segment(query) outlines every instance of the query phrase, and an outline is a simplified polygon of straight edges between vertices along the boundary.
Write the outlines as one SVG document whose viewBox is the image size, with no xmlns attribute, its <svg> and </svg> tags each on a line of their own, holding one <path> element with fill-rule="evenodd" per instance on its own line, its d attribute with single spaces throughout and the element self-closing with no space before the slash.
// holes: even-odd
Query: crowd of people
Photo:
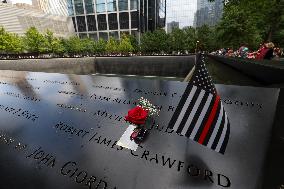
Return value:
<svg viewBox="0 0 284 189">
<path fill-rule="evenodd" d="M 266 43 L 260 44 L 260 46 L 258 50 L 257 51 L 253 51 L 249 49 L 247 45 L 242 45 L 238 50 L 234 51 L 235 50 L 228 48 L 224 48 L 211 53 L 215 55 L 220 55 L 232 57 L 236 57 L 252 59 L 261 60 L 265 59 L 268 60 L 278 60 L 282 57 L 284 56 L 283 49 L 278 48 L 280 47 L 275 47 L 275 46 L 272 42 L 268 42 Z"/>
</svg>

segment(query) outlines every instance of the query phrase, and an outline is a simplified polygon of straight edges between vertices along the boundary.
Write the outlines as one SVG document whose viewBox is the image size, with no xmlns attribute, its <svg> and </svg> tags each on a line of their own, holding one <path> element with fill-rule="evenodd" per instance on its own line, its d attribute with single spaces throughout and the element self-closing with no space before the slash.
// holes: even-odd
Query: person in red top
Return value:
<svg viewBox="0 0 284 189">
<path fill-rule="evenodd" d="M 273 58 L 273 52 L 274 44 L 271 42 L 267 43 L 266 42 L 263 46 L 262 45 L 258 51 L 257 56 L 256 54 L 256 59 L 260 60 L 264 59 L 268 59 L 269 60 Z"/>
</svg>

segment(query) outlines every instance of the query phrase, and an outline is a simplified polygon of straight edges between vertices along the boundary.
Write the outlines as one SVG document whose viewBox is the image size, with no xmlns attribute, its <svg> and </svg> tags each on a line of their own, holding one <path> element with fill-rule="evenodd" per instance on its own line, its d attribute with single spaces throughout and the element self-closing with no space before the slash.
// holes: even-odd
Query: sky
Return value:
<svg viewBox="0 0 284 189">
<path fill-rule="evenodd" d="M 15 3 L 23 3 L 32 4 L 32 0 L 12 0 L 13 5 Z"/>
</svg>

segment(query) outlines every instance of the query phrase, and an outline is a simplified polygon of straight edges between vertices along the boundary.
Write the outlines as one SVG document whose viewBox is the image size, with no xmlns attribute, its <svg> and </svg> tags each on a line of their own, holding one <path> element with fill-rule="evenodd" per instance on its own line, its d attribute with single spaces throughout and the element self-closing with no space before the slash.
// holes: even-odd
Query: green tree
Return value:
<svg viewBox="0 0 284 189">
<path fill-rule="evenodd" d="M 101 55 L 105 53 L 106 51 L 106 41 L 100 38 L 96 43 L 95 41 L 94 48 L 94 52 L 99 55 Z"/>
<path fill-rule="evenodd" d="M 247 44 L 251 46 L 251 48 L 257 48 L 258 45 L 261 41 L 261 37 L 254 21 L 254 20 L 249 17 L 248 16 L 246 12 L 238 6 L 231 4 L 233 5 L 227 6 L 226 5 L 224 12 L 223 17 L 216 29 L 217 31 L 216 36 L 217 34 L 217 38 L 221 43 L 224 47 L 238 48 L 241 44 Z"/>
<path fill-rule="evenodd" d="M 284 1 L 282 0 L 272 0 L 273 8 L 269 10 L 269 15 L 272 15 L 267 19 L 269 19 L 268 21 L 270 24 L 268 36 L 268 40 L 273 41 L 279 45 L 282 45 L 280 46 L 284 47 Z M 269 3 L 268 6 L 269 8 Z"/>
<path fill-rule="evenodd" d="M 196 29 L 196 33 L 197 41 L 199 41 L 197 46 L 198 50 L 207 51 L 211 50 L 212 39 L 211 39 L 210 35 L 213 31 L 208 25 L 204 25 Z"/>
<path fill-rule="evenodd" d="M 19 36 L 17 34 L 6 32 L 4 28 L 2 26 L 0 29 L 0 53 L 19 53 L 23 52 L 24 48 L 23 39 Z"/>
<path fill-rule="evenodd" d="M 151 32 L 147 32 L 143 34 L 141 38 L 141 45 L 140 43 L 141 51 L 144 53 L 152 53 L 153 49 L 153 40 L 152 42 L 153 36 L 152 38 L 153 34 Z"/>
<path fill-rule="evenodd" d="M 82 40 L 83 46 L 83 53 L 88 55 L 91 56 L 95 53 L 95 42 L 90 38 L 85 38 Z"/>
<path fill-rule="evenodd" d="M 118 43 L 113 37 L 109 37 L 111 38 L 107 41 L 106 46 L 105 48 L 107 53 L 112 54 L 114 54 L 118 52 Z"/>
<path fill-rule="evenodd" d="M 47 52 L 47 45 L 46 47 L 47 42 L 46 38 L 40 33 L 39 32 L 35 27 L 31 27 L 26 31 L 24 40 L 25 44 L 26 47 L 29 52 L 35 53 L 37 54 Z"/>
<path fill-rule="evenodd" d="M 60 45 L 62 45 L 62 52 L 57 54 L 60 55 L 61 55 L 61 56 L 65 54 L 68 54 L 70 57 L 69 50 L 69 39 L 64 38 L 60 38 Z"/>
<path fill-rule="evenodd" d="M 65 51 L 64 44 L 63 46 L 62 40 L 54 36 L 53 32 L 49 30 L 48 29 L 44 36 L 46 40 L 46 50 L 48 53 L 52 53 L 53 56 L 56 55 L 62 56 Z"/>
<path fill-rule="evenodd" d="M 49 30 L 47 30 L 45 34 L 44 35 L 44 36 L 46 40 L 46 51 L 49 53 L 54 53 L 54 42 L 55 38 L 53 32 Z"/>
<path fill-rule="evenodd" d="M 128 52 L 133 52 L 134 49 L 131 43 L 131 42 L 130 38 L 126 35 L 124 35 L 126 34 L 122 35 L 121 40 L 118 47 L 119 52 L 120 52 L 125 55 L 127 55 L 130 53 Z"/>
<path fill-rule="evenodd" d="M 243 0 L 231 0 L 224 6 L 224 12 L 223 17 L 221 23 L 217 29 L 217 36 L 219 39 L 226 39 L 224 44 L 229 45 L 237 46 L 241 43 L 246 43 L 250 44 L 254 49 L 260 41 L 272 41 L 280 45 L 284 45 L 284 34 L 283 30 L 284 26 L 284 0 L 249 0 L 251 1 Z M 231 36 L 233 36 L 233 39 L 227 40 Z M 224 37 L 229 34 L 229 37 L 223 38 Z M 234 37 L 232 33 L 233 33 L 236 32 Z M 228 24 L 228 28 L 226 28 L 226 24 Z M 215 0 L 208 0 L 213 1 Z"/>
<path fill-rule="evenodd" d="M 185 30 L 182 30 L 178 28 L 174 28 L 172 32 L 172 33 L 169 34 L 169 38 L 170 48 L 172 51 L 180 52 L 184 52 L 182 51 L 186 50 L 186 43 L 185 38 L 186 40 L 186 35 Z"/>
<path fill-rule="evenodd" d="M 139 44 L 136 36 L 132 35 L 127 36 L 129 37 L 130 41 L 131 44 L 133 48 L 133 52 L 136 53 L 140 50 Z"/>
<path fill-rule="evenodd" d="M 159 53 L 168 53 L 170 52 L 169 37 L 167 33 L 166 34 L 165 30 L 161 29 L 158 29 L 153 32 L 153 35 L 156 46 L 155 44 L 154 48 L 154 52 Z"/>
<path fill-rule="evenodd" d="M 8 34 L 4 28 L 5 27 L 0 27 L 0 53 L 7 53 L 7 49 L 9 44 L 9 39 Z"/>
<path fill-rule="evenodd" d="M 152 32 L 147 32 L 142 35 L 141 39 L 141 43 L 140 48 L 141 46 L 141 51 L 145 53 L 160 53 L 164 52 L 168 53 L 170 50 L 169 39 L 168 34 L 166 34 L 165 30 L 159 29 Z"/>
<path fill-rule="evenodd" d="M 63 55 L 66 51 L 65 45 L 64 44 L 63 39 L 57 38 L 56 37 L 53 41 L 52 45 L 53 49 L 53 53 L 58 56 L 63 56 Z"/>
<path fill-rule="evenodd" d="M 72 56 L 78 55 L 82 55 L 83 50 L 84 46 L 83 48 L 83 43 L 81 39 L 80 38 L 76 36 L 73 36 L 71 37 L 66 41 L 65 42 L 66 49 L 69 55 Z"/>
<path fill-rule="evenodd" d="M 185 46 L 185 50 L 186 50 L 191 53 L 195 53 L 197 38 L 196 32 L 195 28 L 191 27 L 187 27 L 183 29 L 185 34 L 185 38 L 184 40 Z"/>
<path fill-rule="evenodd" d="M 22 53 L 24 50 L 24 45 L 23 38 L 17 35 L 18 34 L 11 33 L 9 34 L 8 35 L 9 41 L 9 45 L 7 47 L 7 51 L 14 54 L 15 52 L 15 54 Z"/>
</svg>

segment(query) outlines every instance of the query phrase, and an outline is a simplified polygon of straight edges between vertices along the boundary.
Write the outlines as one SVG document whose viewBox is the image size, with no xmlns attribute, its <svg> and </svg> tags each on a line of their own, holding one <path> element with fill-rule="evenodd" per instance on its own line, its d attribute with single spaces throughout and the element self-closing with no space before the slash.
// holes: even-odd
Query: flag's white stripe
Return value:
<svg viewBox="0 0 284 189">
<path fill-rule="evenodd" d="M 209 106 L 212 100 L 213 96 L 214 95 L 210 94 L 209 95 L 206 102 L 204 107 L 203 108 L 201 113 L 198 119 L 196 124 L 195 125 L 193 130 L 190 136 L 191 139 L 194 139 L 195 136 L 198 131 L 203 120 L 207 111 L 208 111 Z"/>
<path fill-rule="evenodd" d="M 196 86 L 193 86 L 189 95 L 182 109 L 180 114 L 179 115 L 177 120 L 173 128 L 174 131 L 178 131 L 177 130 L 183 118 L 185 113 L 193 98 L 193 97 L 196 92 L 197 88 Z"/>
<path fill-rule="evenodd" d="M 216 137 L 218 131 L 220 127 L 221 121 L 222 123 L 223 113 L 223 106 L 221 102 L 221 106 L 217 122 L 216 123 L 215 127 L 212 133 L 208 143 L 207 145 L 210 149 L 213 144 L 214 140 Z"/>
<path fill-rule="evenodd" d="M 219 141 L 217 146 L 215 150 L 215 151 L 219 152 L 224 141 L 227 131 L 228 127 L 227 123 L 228 123 L 227 115 L 225 112 L 225 121 L 224 130 L 223 128 L 222 134 Z"/>
<path fill-rule="evenodd" d="M 198 108 L 204 96 L 205 92 L 205 90 L 201 90 L 201 91 L 198 97 L 192 110 L 187 120 L 183 129 L 181 133 L 183 135 L 185 135 L 189 127 L 190 126 L 195 114 L 196 114 Z"/>
</svg>

